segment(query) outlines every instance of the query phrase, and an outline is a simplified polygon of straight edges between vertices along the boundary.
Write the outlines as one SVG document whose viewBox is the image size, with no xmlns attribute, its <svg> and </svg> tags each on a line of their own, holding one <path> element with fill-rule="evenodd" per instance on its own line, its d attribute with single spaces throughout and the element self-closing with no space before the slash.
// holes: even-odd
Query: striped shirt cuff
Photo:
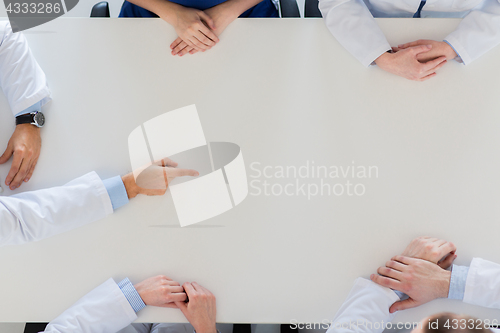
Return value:
<svg viewBox="0 0 500 333">
<path fill-rule="evenodd" d="M 450 281 L 449 291 L 448 298 L 451 299 L 463 300 L 465 292 L 467 278 L 470 267 L 453 265 L 452 270 Z"/>
<path fill-rule="evenodd" d="M 128 278 L 125 278 L 125 279 L 118 283 L 118 286 L 125 296 L 133 309 L 136 313 L 146 307 L 146 306 L 139 294 L 136 290 L 133 285 Z"/>
<path fill-rule="evenodd" d="M 104 186 L 105 186 L 109 196 L 112 204 L 113 210 L 115 210 L 123 206 L 129 202 L 129 200 L 126 189 L 122 180 L 121 176 L 118 176 L 103 180 Z"/>
</svg>

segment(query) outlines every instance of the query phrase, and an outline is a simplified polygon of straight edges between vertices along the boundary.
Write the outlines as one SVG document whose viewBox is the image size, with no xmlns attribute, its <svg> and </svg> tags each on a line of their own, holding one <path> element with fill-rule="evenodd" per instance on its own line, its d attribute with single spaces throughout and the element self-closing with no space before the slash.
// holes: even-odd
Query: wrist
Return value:
<svg viewBox="0 0 500 333">
<path fill-rule="evenodd" d="M 139 192 L 139 188 L 136 183 L 134 177 L 132 173 L 122 176 L 122 180 L 126 190 L 128 198 L 131 199 L 136 197 Z"/>
<path fill-rule="evenodd" d="M 444 42 L 442 42 L 445 46 L 446 51 L 445 54 L 448 60 L 450 60 L 456 58 L 458 55 L 455 51 L 451 45 L 446 42 L 442 41 Z"/>
<path fill-rule="evenodd" d="M 451 271 L 443 270 L 442 275 L 440 290 L 439 298 L 448 298 L 450 286 L 451 275 Z"/>
<path fill-rule="evenodd" d="M 182 6 L 172 2 L 168 1 L 161 1 L 157 11 L 155 14 L 157 14 L 160 18 L 168 23 L 173 26 L 176 27 L 176 26 L 178 22 L 178 13 L 184 9 Z"/>
<path fill-rule="evenodd" d="M 381 67 L 385 64 L 391 61 L 393 54 L 388 52 L 385 52 L 382 54 L 377 58 L 376 58 L 374 62 L 378 65 L 377 66 Z"/>
<path fill-rule="evenodd" d="M 218 333 L 218 331 L 215 324 L 213 325 L 209 325 L 208 327 L 202 328 L 193 328 L 195 329 L 195 333 Z"/>
</svg>

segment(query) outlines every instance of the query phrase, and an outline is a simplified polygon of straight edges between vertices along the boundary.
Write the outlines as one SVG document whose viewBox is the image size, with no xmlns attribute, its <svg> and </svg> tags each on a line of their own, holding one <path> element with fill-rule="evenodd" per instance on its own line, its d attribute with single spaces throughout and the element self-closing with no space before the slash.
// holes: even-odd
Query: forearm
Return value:
<svg viewBox="0 0 500 333">
<path fill-rule="evenodd" d="M 262 2 L 262 0 L 229 0 L 217 5 L 217 6 L 225 9 L 226 13 L 234 19 L 238 17 L 247 10 Z"/>
<path fill-rule="evenodd" d="M 154 13 L 167 22 L 172 25 L 176 25 L 177 17 L 176 12 L 184 7 L 180 5 L 166 0 L 129 0 L 129 2 L 148 10 Z"/>
<path fill-rule="evenodd" d="M 41 106 L 50 100 L 50 91 L 47 84 L 45 75 L 33 56 L 25 38 L 22 33 L 13 33 L 9 25 L 2 22 L 0 25 L 0 36 L 1 40 L 0 49 L 0 85 L 4 92 L 9 102 L 13 114 L 15 115 L 36 103 L 40 102 Z"/>
<path fill-rule="evenodd" d="M 120 288 L 112 279 L 110 279 L 79 300 L 74 305 L 52 321 L 48 325 L 44 332 L 49 333 L 65 333 L 69 332 L 76 333 L 83 333 L 87 332 L 100 333 L 116 332 L 132 323 L 137 317 L 136 313 Z"/>
<path fill-rule="evenodd" d="M 19 244 L 44 239 L 79 227 L 103 218 L 113 212 L 110 199 L 102 180 L 94 173 L 90 173 L 63 186 L 42 190 L 23 193 L 9 197 L 0 197 L 0 246 L 4 245 Z"/>
<path fill-rule="evenodd" d="M 340 44 L 344 47 L 365 66 L 369 66 L 375 59 L 385 52 L 392 49 L 391 47 L 375 20 L 362 0 L 338 1 L 340 0 L 320 0 L 319 5 L 320 10 L 324 18 L 327 27 Z"/>
<path fill-rule="evenodd" d="M 500 4 L 499 0 L 485 0 L 485 4 L 480 9 L 472 10 L 461 22 L 455 31 L 448 35 L 445 39 L 456 51 L 466 65 L 470 63 L 484 54 L 500 43 Z"/>
</svg>

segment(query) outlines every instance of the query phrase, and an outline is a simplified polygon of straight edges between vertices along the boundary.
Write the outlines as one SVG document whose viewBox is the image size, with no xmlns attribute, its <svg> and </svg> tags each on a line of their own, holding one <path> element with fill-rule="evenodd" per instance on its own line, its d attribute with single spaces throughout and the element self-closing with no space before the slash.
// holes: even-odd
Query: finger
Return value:
<svg viewBox="0 0 500 333">
<path fill-rule="evenodd" d="M 34 160 L 31 165 L 27 175 L 24 180 L 26 182 L 28 182 L 31 178 L 35 169 L 35 168 L 37 164 L 38 158 Z"/>
<path fill-rule="evenodd" d="M 173 40 L 175 41 L 171 43 L 170 48 L 173 50 L 180 44 L 184 41 L 179 37 L 175 40 Z"/>
<path fill-rule="evenodd" d="M 176 167 L 178 166 L 178 163 L 174 161 L 169 158 L 165 157 L 162 161 L 163 164 L 162 165 L 163 167 L 167 166 Z"/>
<path fill-rule="evenodd" d="M 168 281 L 166 281 L 166 285 L 167 284 L 171 286 L 180 286 L 179 282 L 168 279 Z"/>
<path fill-rule="evenodd" d="M 410 265 L 410 264 L 415 262 L 416 259 L 411 258 L 409 257 L 398 255 L 391 258 L 391 260 L 399 262 L 406 265 Z"/>
<path fill-rule="evenodd" d="M 192 39 L 193 38 L 186 38 L 188 39 L 184 39 L 184 42 L 189 46 L 193 47 L 195 49 L 202 50 L 201 48 L 194 44 L 194 43 Z M 199 43 L 199 41 L 197 41 L 196 38 L 193 37 L 195 40 L 195 41 Z"/>
<path fill-rule="evenodd" d="M 443 261 L 438 262 L 438 266 L 439 266 L 444 269 L 448 269 L 453 263 L 457 256 L 456 254 L 449 254 L 447 257 L 442 260 Z"/>
<path fill-rule="evenodd" d="M 172 51 L 173 56 L 174 55 L 178 54 L 186 48 L 188 47 L 192 49 L 192 47 L 188 45 L 185 41 L 183 41 L 175 47 Z"/>
<path fill-rule="evenodd" d="M 417 80 L 418 81 L 424 81 L 429 79 L 437 75 L 436 73 L 431 73 L 433 74 L 430 74 Z"/>
<path fill-rule="evenodd" d="M 416 55 L 418 54 L 427 52 L 431 50 L 432 49 L 432 45 L 419 45 L 411 48 L 411 51 Z"/>
<path fill-rule="evenodd" d="M 202 287 L 198 284 L 196 282 L 192 282 L 192 285 L 197 292 L 199 292 L 203 291 L 203 287 Z"/>
<path fill-rule="evenodd" d="M 386 263 L 386 267 L 390 268 L 397 271 L 402 272 L 406 266 L 396 261 L 391 260 Z"/>
<path fill-rule="evenodd" d="M 190 45 L 200 50 L 205 50 L 209 48 L 210 47 L 206 45 L 199 41 L 199 40 L 196 36 L 192 36 L 189 40 L 193 45 Z M 197 33 L 200 34 L 201 36 L 201 33 Z"/>
<path fill-rule="evenodd" d="M 189 54 L 194 54 L 198 52 L 197 50 L 191 49 L 189 52 Z"/>
<path fill-rule="evenodd" d="M 446 63 L 446 58 L 447 57 L 444 56 L 440 57 L 422 64 L 422 68 L 426 71 L 430 71 L 431 70 L 435 71 L 439 65 L 444 65 L 442 64 Z"/>
<path fill-rule="evenodd" d="M 204 12 L 202 10 L 199 14 L 199 15 L 203 22 L 205 22 L 210 29 L 214 30 L 216 29 L 215 24 L 211 17 Z M 215 41 L 218 41 L 217 35 L 216 37 L 214 33 L 214 37 L 216 38 L 208 37 Z"/>
<path fill-rule="evenodd" d="M 186 316 L 188 310 L 187 308 L 189 303 L 179 302 L 175 302 L 174 304 L 180 309 L 182 313 Z"/>
<path fill-rule="evenodd" d="M 8 145 L 5 151 L 0 158 L 0 164 L 4 164 L 5 163 L 9 160 L 13 153 L 13 147 L 12 145 Z"/>
<path fill-rule="evenodd" d="M 12 181 L 10 186 L 12 187 L 13 185 L 16 189 L 17 188 L 22 184 L 28 173 L 31 165 L 31 161 L 26 158 L 24 158 L 20 168 L 19 170 Z"/>
<path fill-rule="evenodd" d="M 380 285 L 388 288 L 397 290 L 400 285 L 400 282 L 396 280 L 386 277 L 374 274 L 373 273 L 370 277 L 371 280 L 376 283 Z"/>
<path fill-rule="evenodd" d="M 168 171 L 169 176 L 174 178 L 177 177 L 190 176 L 194 177 L 199 176 L 199 172 L 195 170 L 189 169 L 175 169 L 171 168 L 169 169 L 165 168 L 165 170 L 169 170 Z"/>
<path fill-rule="evenodd" d="M 171 308 L 178 308 L 177 303 L 170 302 L 172 303 L 167 303 L 162 307 Z"/>
<path fill-rule="evenodd" d="M 183 284 L 183 287 L 188 297 L 192 297 L 190 296 L 193 295 L 197 293 L 195 289 L 191 283 L 187 282 Z"/>
<path fill-rule="evenodd" d="M 179 56 L 183 56 L 184 55 L 193 52 L 193 51 L 197 52 L 199 51 L 189 46 L 187 46 L 187 47 L 183 49 L 183 50 L 179 52 Z"/>
<path fill-rule="evenodd" d="M 169 292 L 174 293 L 182 293 L 184 294 L 185 292 L 183 287 L 181 286 L 170 286 L 169 288 Z"/>
<path fill-rule="evenodd" d="M 187 298 L 187 297 L 186 293 L 182 292 L 180 293 L 172 293 L 167 296 L 168 302 L 184 302 Z"/>
<path fill-rule="evenodd" d="M 450 242 L 445 242 L 447 243 L 442 244 L 439 249 L 445 254 L 448 253 L 455 253 L 457 249 L 454 243 Z"/>
<path fill-rule="evenodd" d="M 18 152 L 17 152 L 12 155 L 14 155 L 13 160 L 10 171 L 9 172 L 6 178 L 5 182 L 7 186 L 10 186 L 16 175 L 21 167 L 23 160 L 23 154 Z M 13 189 L 12 187 L 11 190 Z"/>
<path fill-rule="evenodd" d="M 404 49 L 410 47 L 418 46 L 420 44 L 416 41 L 412 41 L 414 42 L 410 42 L 403 44 L 398 45 L 398 48 Z"/>
<path fill-rule="evenodd" d="M 197 39 L 198 39 L 199 42 L 208 47 L 207 48 L 207 49 L 213 47 L 215 44 L 215 42 L 208 38 L 203 32 L 199 31 L 198 33 L 193 36 Z"/>
<path fill-rule="evenodd" d="M 411 308 L 413 308 L 419 305 L 416 301 L 410 298 L 407 299 L 402 301 L 395 302 L 389 309 L 390 313 L 395 313 L 395 312 Z"/>
<path fill-rule="evenodd" d="M 401 272 L 390 268 L 384 267 L 380 267 L 377 269 L 377 273 L 383 276 L 392 278 L 393 279 L 400 281 L 401 279 Z"/>
</svg>

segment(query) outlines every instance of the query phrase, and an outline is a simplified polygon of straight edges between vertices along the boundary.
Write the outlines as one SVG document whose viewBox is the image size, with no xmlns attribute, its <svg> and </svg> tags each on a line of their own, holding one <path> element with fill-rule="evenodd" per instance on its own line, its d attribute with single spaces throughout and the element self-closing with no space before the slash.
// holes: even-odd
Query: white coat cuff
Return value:
<svg viewBox="0 0 500 333">
<path fill-rule="evenodd" d="M 472 60 L 467 51 L 458 41 L 458 40 L 451 35 L 449 35 L 443 40 L 446 42 L 453 48 L 464 64 L 465 65 L 469 65 L 472 61 Z"/>
<path fill-rule="evenodd" d="M 388 51 L 392 50 L 391 46 L 387 43 L 386 45 L 383 45 L 376 49 L 372 52 L 371 51 L 363 61 L 362 59 L 362 64 L 366 67 L 368 67 L 372 65 L 375 65 L 375 60 L 383 54 L 387 52 Z"/>
</svg>

